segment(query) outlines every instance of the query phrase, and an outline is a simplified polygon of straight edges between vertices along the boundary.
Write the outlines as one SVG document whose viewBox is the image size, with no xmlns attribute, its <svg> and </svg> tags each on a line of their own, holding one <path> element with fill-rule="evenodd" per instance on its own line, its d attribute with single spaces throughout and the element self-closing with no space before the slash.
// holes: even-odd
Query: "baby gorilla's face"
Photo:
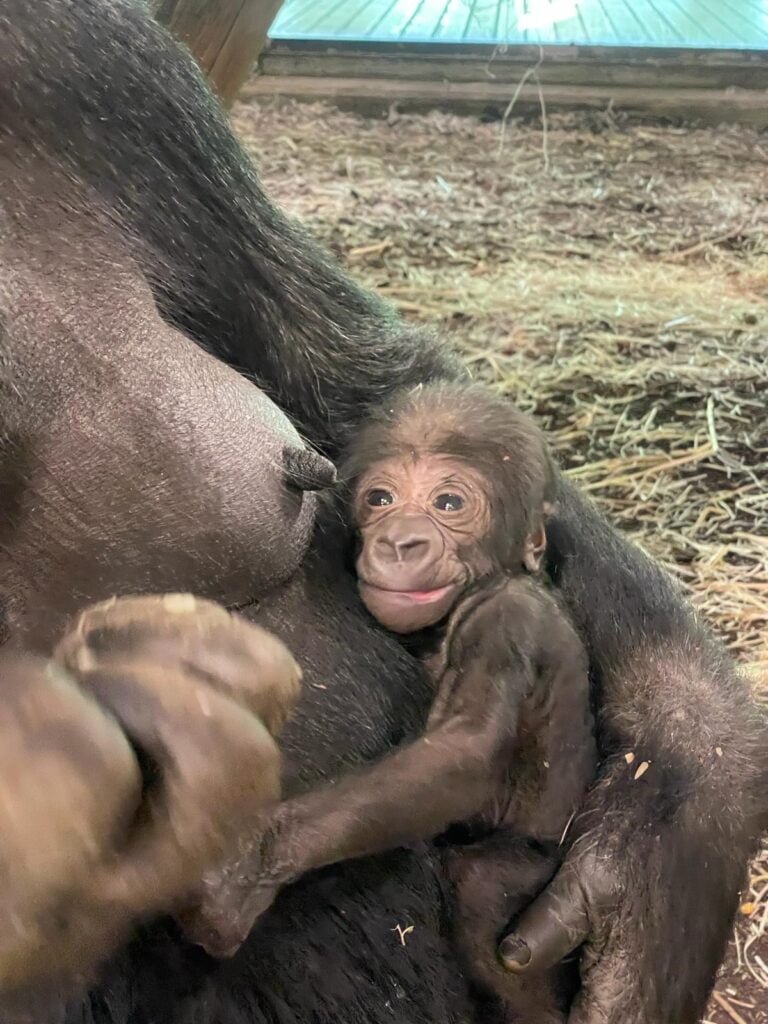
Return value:
<svg viewBox="0 0 768 1024">
<path fill-rule="evenodd" d="M 481 543 L 488 537 L 490 525 L 489 489 L 483 475 L 460 459 L 445 455 L 427 454 L 406 459 L 392 458 L 374 464 L 359 480 L 354 493 L 354 519 L 362 542 L 357 564 L 360 594 L 367 608 L 382 625 L 397 633 L 409 634 L 437 623 L 447 615 L 469 583 L 490 570 L 491 562 Z"/>
</svg>

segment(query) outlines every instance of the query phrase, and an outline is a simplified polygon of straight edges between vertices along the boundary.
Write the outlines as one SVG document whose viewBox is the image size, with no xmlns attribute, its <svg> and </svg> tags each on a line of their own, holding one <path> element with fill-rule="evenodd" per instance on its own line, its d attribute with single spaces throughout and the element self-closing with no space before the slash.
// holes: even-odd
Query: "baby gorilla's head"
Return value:
<svg viewBox="0 0 768 1024">
<path fill-rule="evenodd" d="M 411 633 L 438 623 L 448 615 L 468 585 L 500 572 L 537 571 L 545 548 L 544 520 L 553 500 L 554 471 L 543 436 L 534 423 L 506 401 L 481 387 L 435 384 L 399 394 L 366 422 L 348 456 L 342 472 L 351 492 L 352 518 L 360 539 L 357 567 L 361 597 L 378 622 L 397 633 Z"/>
</svg>

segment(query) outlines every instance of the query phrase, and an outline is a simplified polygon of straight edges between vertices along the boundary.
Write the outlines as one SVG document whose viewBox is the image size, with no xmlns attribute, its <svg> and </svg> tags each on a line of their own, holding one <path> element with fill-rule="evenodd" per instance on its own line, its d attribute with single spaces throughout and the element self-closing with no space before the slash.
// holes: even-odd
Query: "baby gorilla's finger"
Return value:
<svg viewBox="0 0 768 1024">
<path fill-rule="evenodd" d="M 546 889 L 521 915 L 511 932 L 499 943 L 498 954 L 503 966 L 512 973 L 537 972 L 553 966 L 576 949 L 590 936 L 589 907 L 580 878 L 570 863 L 566 862 Z"/>
<path fill-rule="evenodd" d="M 204 681 L 215 689 L 230 696 L 260 718 L 273 735 L 277 735 L 294 707 L 300 692 L 301 671 L 285 645 L 273 635 L 214 603 L 188 594 L 164 595 L 113 599 L 86 610 L 56 650 L 55 657 L 75 673 L 138 659 L 183 670 L 190 677 Z"/>
<path fill-rule="evenodd" d="M 240 863 L 236 862 L 223 869 L 206 873 L 196 902 L 177 915 L 177 920 L 187 940 L 202 947 L 211 957 L 228 958 L 234 955 L 246 940 L 259 917 L 269 909 L 280 891 L 280 885 L 271 883 L 269 877 L 256 875 L 252 870 L 244 874 Z M 265 834 L 268 827 L 265 822 Z"/>
</svg>

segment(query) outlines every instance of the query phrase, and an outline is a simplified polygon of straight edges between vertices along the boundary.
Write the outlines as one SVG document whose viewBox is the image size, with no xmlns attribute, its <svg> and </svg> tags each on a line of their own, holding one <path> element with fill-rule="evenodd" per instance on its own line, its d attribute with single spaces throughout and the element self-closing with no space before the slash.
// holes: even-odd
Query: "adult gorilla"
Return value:
<svg viewBox="0 0 768 1024">
<path fill-rule="evenodd" d="M 238 606 L 283 636 L 307 669 L 304 703 L 284 737 L 288 793 L 383 752 L 417 728 L 428 699 L 417 665 L 362 617 L 333 522 L 323 515 L 307 556 L 316 499 L 300 489 L 325 472 L 255 382 L 323 452 L 332 455 L 370 405 L 401 384 L 462 374 L 456 359 L 428 335 L 408 328 L 353 282 L 270 203 L 189 56 L 132 0 L 0 0 L 0 195 L 2 391 L 2 599 L 9 644 L 46 651 L 72 610 L 113 593 L 186 589 Z M 604 764 L 579 824 L 582 835 L 559 874 L 519 927 L 537 964 L 556 959 L 585 940 L 583 990 L 571 1020 L 621 1024 L 685 1024 L 699 1018 L 720 960 L 762 811 L 758 728 L 747 695 L 719 645 L 702 629 L 664 574 L 612 530 L 564 481 L 559 514 L 551 532 L 550 570 L 589 644 Z M 116 958 L 91 996 L 35 1017 L 72 1024 L 253 1024 L 259 1022 L 442 1022 L 471 1019 L 473 1011 L 441 934 L 444 896 L 429 847 L 326 870 L 284 892 L 234 961 L 217 965 L 180 941 L 171 924 L 153 924 Z M 627 751 L 652 764 L 640 781 L 626 770 Z M 392 930 L 405 922 L 416 926 L 403 947 Z"/>
</svg>

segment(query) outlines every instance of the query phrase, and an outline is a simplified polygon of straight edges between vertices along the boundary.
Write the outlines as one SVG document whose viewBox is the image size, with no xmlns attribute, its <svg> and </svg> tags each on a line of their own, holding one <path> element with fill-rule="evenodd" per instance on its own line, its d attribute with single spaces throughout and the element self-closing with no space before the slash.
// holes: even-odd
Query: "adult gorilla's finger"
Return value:
<svg viewBox="0 0 768 1024">
<path fill-rule="evenodd" d="M 566 862 L 546 889 L 523 913 L 517 921 L 513 931 L 499 943 L 498 954 L 503 966 L 512 973 L 523 973 L 529 970 L 539 971 L 551 967 L 582 944 L 589 936 L 591 930 L 587 898 L 579 877 L 571 862 Z"/>
<path fill-rule="evenodd" d="M 627 960 L 626 951 L 614 948 L 602 952 L 599 957 L 587 957 L 592 961 L 586 968 L 582 962 L 581 987 L 569 1011 L 568 1024 L 640 1024 L 654 1016 L 643 1011 L 646 1003 L 642 990 L 648 984 L 641 972 L 632 969 L 633 960 Z"/>
<path fill-rule="evenodd" d="M 183 673 L 191 687 L 202 683 L 230 697 L 260 719 L 275 737 L 293 711 L 300 694 L 301 670 L 284 644 L 271 633 L 213 602 L 188 594 L 163 594 L 113 598 L 84 610 L 54 651 L 54 658 L 76 677 L 82 672 L 97 668 L 105 672 L 120 671 L 127 664 L 165 666 L 174 674 Z"/>
<path fill-rule="evenodd" d="M 79 672 L 78 681 L 112 715 L 156 768 L 158 778 L 148 789 L 142 818 L 123 844 L 118 862 L 109 864 L 97 879 L 95 895 L 134 906 L 143 898 L 148 912 L 167 908 L 196 887 L 203 872 L 234 849 L 240 830 L 267 804 L 273 804 L 280 798 L 280 753 L 275 741 L 261 720 L 227 696 L 167 665 L 127 660 L 122 664 Z"/>
<path fill-rule="evenodd" d="M 139 764 L 129 741 L 114 718 L 80 688 L 62 668 L 33 655 L 4 653 L 0 661 L 0 948 L 0 1022 L 13 1021 L 9 1003 L 12 994 L 31 988 L 39 995 L 44 980 L 68 978 L 88 969 L 107 950 L 115 929 L 109 913 L 92 914 L 85 895 L 99 866 L 118 852 L 125 830 L 135 818 L 141 801 L 142 782 Z M 28 1019 L 49 1019 L 41 1013 Z M 78 922 L 68 932 L 68 921 Z"/>
</svg>

